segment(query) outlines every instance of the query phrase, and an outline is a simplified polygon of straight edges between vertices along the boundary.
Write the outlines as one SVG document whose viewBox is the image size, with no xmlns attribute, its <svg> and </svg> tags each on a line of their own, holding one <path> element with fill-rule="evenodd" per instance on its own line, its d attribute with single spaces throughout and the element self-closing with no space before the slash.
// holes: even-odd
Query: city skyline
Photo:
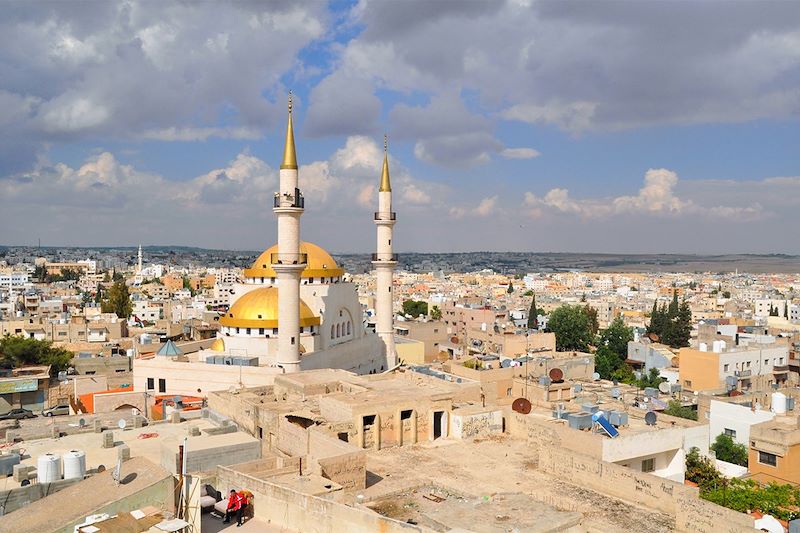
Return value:
<svg viewBox="0 0 800 533">
<path fill-rule="evenodd" d="M 26 4 L 6 2 L 0 51 L 0 242 L 9 245 L 35 244 L 38 239 L 55 246 L 174 244 L 225 249 L 258 250 L 272 244 L 276 221 L 270 211 L 281 153 L 286 92 L 294 90 L 300 182 L 307 199 L 303 238 L 341 252 L 369 252 L 374 246 L 372 214 L 383 154 L 382 133 L 388 131 L 396 209 L 404 218 L 396 236 L 397 251 L 531 251 L 637 253 L 800 253 L 800 245 L 786 242 L 784 228 L 800 222 L 800 157 L 797 153 L 800 61 L 800 14 L 787 3 L 712 4 L 606 3 L 599 7 L 565 3 L 387 3 L 240 4 L 220 17 L 207 5 L 139 4 Z"/>
</svg>

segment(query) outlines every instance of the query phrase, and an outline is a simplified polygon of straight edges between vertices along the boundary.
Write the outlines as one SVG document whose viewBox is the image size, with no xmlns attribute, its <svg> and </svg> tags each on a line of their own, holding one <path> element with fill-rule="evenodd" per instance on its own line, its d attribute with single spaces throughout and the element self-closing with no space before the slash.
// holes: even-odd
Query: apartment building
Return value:
<svg viewBox="0 0 800 533">
<path fill-rule="evenodd" d="M 682 348 L 679 353 L 680 382 L 684 389 L 695 391 L 706 391 L 723 390 L 727 388 L 735 388 L 739 390 L 749 390 L 754 387 L 761 388 L 770 386 L 774 383 L 782 383 L 787 380 L 789 372 L 789 347 L 787 343 L 774 342 L 767 344 L 755 343 L 751 346 L 735 346 L 728 350 L 724 341 L 718 341 L 710 352 L 705 345 L 698 348 Z"/>
</svg>

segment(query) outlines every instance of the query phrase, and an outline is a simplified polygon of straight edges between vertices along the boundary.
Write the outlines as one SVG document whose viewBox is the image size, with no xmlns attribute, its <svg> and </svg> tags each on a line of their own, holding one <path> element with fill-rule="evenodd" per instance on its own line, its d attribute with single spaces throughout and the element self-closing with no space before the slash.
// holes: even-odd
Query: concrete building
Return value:
<svg viewBox="0 0 800 533">
<path fill-rule="evenodd" d="M 715 346 L 713 351 L 702 345 L 700 349 L 682 348 L 679 353 L 680 369 L 680 383 L 684 389 L 692 391 L 702 391 L 723 390 L 727 387 L 748 390 L 752 388 L 762 389 L 769 387 L 774 383 L 783 383 L 789 376 L 789 350 L 787 344 L 774 342 L 766 344 L 755 343 L 751 346 L 735 346 L 730 349 L 724 344 Z"/>
<path fill-rule="evenodd" d="M 721 434 L 728 435 L 736 442 L 745 446 L 750 446 L 750 431 L 754 425 L 773 420 L 777 414 L 768 410 L 754 408 L 750 401 L 740 404 L 715 400 L 711 400 L 709 416 L 709 445 L 713 443 L 717 436 Z"/>
<path fill-rule="evenodd" d="M 748 465 L 748 471 L 752 479 L 764 483 L 774 482 L 782 484 L 789 483 L 800 486 L 800 428 L 797 417 L 782 417 L 754 425 L 750 428 L 750 441 Z"/>
<path fill-rule="evenodd" d="M 409 340 L 423 342 L 423 361 L 415 361 L 415 364 L 421 364 L 433 362 L 442 350 L 440 344 L 450 339 L 446 327 L 443 321 L 432 321 L 428 322 L 410 321 L 397 322 L 394 326 L 395 339 Z M 407 358 L 403 359 L 410 362 Z"/>
<path fill-rule="evenodd" d="M 0 373 L 0 413 L 4 413 L 14 408 L 23 408 L 38 412 L 47 405 L 50 380 L 50 366 L 30 366 L 17 368 L 10 370 L 5 370 Z"/>
</svg>

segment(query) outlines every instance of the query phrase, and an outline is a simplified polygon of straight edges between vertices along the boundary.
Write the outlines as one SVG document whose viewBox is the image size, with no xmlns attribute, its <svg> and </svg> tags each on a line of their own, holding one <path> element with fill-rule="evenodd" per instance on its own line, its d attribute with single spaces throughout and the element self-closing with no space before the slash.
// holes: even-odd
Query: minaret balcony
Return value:
<svg viewBox="0 0 800 533">
<path fill-rule="evenodd" d="M 398 262 L 398 254 L 392 253 L 372 253 L 372 262 Z"/>
<path fill-rule="evenodd" d="M 270 253 L 270 262 L 274 265 L 302 265 L 307 264 L 307 253 L 281 253 Z"/>
<path fill-rule="evenodd" d="M 396 212 L 374 212 L 374 221 L 396 221 Z"/>
<path fill-rule="evenodd" d="M 275 208 L 304 208 L 304 197 L 296 187 L 294 195 L 290 194 L 286 194 L 276 193 L 274 197 L 273 206 Z"/>
</svg>

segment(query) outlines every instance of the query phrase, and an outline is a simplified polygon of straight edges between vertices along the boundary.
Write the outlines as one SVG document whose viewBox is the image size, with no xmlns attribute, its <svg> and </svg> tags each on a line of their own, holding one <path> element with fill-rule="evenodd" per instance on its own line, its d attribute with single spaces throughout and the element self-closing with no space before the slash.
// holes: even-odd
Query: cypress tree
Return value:
<svg viewBox="0 0 800 533">
<path fill-rule="evenodd" d="M 532 300 L 530 308 L 528 314 L 527 328 L 530 330 L 534 329 L 538 329 L 538 315 L 537 311 L 535 297 L 534 293 Z"/>
</svg>

